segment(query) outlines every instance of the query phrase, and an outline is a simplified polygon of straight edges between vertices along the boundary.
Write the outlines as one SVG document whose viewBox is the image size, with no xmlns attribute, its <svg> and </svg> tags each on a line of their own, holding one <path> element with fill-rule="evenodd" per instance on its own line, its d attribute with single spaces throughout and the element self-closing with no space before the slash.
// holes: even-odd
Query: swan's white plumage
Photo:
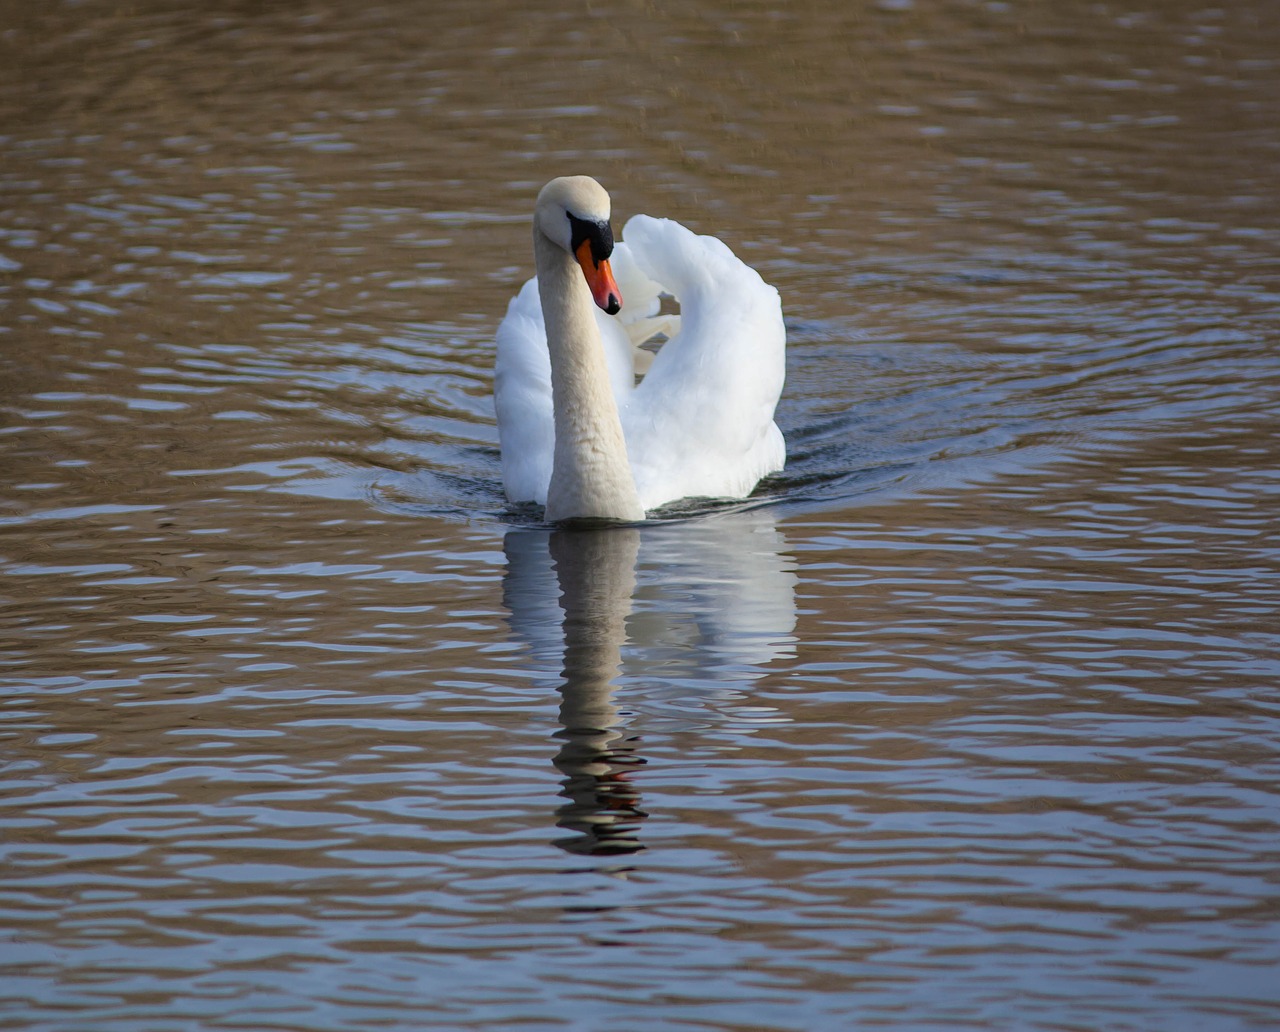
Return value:
<svg viewBox="0 0 1280 1032">
<path fill-rule="evenodd" d="M 611 262 L 624 303 L 618 317 L 594 309 L 636 488 L 645 511 L 685 497 L 746 497 L 762 477 L 783 468 L 786 446 L 773 418 L 785 374 L 785 332 L 778 293 L 716 238 L 697 235 L 675 221 L 638 215 L 627 221 Z M 504 485 L 510 501 L 546 503 L 552 471 L 555 436 L 550 357 L 536 280 L 530 280 L 512 301 L 498 330 L 495 389 Z M 635 372 L 649 354 L 634 347 L 659 330 L 669 335 L 637 387 Z M 659 315 L 660 293 L 672 294 L 680 303 L 680 317 Z"/>
</svg>

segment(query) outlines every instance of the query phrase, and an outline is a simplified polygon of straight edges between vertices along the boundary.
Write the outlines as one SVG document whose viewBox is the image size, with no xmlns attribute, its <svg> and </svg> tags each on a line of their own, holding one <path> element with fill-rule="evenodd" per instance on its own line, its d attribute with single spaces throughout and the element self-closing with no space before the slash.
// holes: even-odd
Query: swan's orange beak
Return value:
<svg viewBox="0 0 1280 1032">
<path fill-rule="evenodd" d="M 621 294 L 614 278 L 608 260 L 603 260 L 597 263 L 593 258 L 591 240 L 583 240 L 575 252 L 575 257 L 582 270 L 595 302 L 599 308 L 611 315 L 617 314 L 622 304 Z"/>
</svg>

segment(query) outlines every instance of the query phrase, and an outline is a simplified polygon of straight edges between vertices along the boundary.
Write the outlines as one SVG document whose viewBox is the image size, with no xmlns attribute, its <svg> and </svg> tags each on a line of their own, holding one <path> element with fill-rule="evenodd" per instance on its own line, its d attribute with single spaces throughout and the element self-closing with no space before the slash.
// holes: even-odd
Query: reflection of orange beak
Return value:
<svg viewBox="0 0 1280 1032">
<path fill-rule="evenodd" d="M 612 315 L 620 310 L 622 303 L 621 295 L 607 260 L 596 262 L 593 257 L 590 240 L 585 240 L 578 246 L 575 256 L 582 270 L 595 302 L 599 308 Z"/>
</svg>

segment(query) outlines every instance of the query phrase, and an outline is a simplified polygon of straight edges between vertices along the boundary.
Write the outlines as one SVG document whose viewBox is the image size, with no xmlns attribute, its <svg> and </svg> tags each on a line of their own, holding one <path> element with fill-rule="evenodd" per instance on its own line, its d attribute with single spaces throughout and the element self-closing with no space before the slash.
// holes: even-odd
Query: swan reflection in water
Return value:
<svg viewBox="0 0 1280 1032">
<path fill-rule="evenodd" d="M 555 843 L 572 854 L 619 855 L 640 851 L 639 826 L 646 816 L 632 774 L 646 762 L 640 751 L 641 737 L 626 725 L 631 714 L 615 703 L 613 686 L 622 678 L 657 694 L 667 693 L 685 703 L 690 695 L 722 700 L 739 698 L 744 685 L 763 675 L 766 663 L 794 653 L 795 578 L 783 539 L 767 510 L 753 510 L 688 522 L 619 527 L 509 531 L 504 540 L 507 563 L 503 594 L 511 625 L 540 663 L 560 664 L 560 747 L 554 761 L 563 776 L 561 795 L 567 800 L 556 812 L 557 825 L 573 833 Z M 760 719 L 761 708 L 751 707 L 751 719 Z"/>
</svg>

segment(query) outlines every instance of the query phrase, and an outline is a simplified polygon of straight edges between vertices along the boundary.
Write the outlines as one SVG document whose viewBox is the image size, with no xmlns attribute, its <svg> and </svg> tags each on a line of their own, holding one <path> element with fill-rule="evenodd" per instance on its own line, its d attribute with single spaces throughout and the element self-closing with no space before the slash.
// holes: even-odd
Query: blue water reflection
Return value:
<svg viewBox="0 0 1280 1032">
<path fill-rule="evenodd" d="M 863 4 L 538 5 L 407 2 L 203 5 L 10 4 L 0 126 L 0 537 L 4 982 L 0 1023 L 40 1032 L 239 1028 L 303 1032 L 624 1027 L 629 1032 L 1024 1029 L 1241 1030 L 1280 1027 L 1280 896 L 1277 891 L 1280 640 L 1280 277 L 1275 255 L 1280 29 L 1274 0 L 1093 5 L 897 0 Z M 493 330 L 530 265 L 529 201 L 552 174 L 593 173 L 611 190 L 617 219 L 644 210 L 719 236 L 781 291 L 788 326 L 787 467 L 746 504 L 662 512 L 658 523 L 600 536 L 525 527 L 503 502 L 492 400 Z"/>
</svg>

